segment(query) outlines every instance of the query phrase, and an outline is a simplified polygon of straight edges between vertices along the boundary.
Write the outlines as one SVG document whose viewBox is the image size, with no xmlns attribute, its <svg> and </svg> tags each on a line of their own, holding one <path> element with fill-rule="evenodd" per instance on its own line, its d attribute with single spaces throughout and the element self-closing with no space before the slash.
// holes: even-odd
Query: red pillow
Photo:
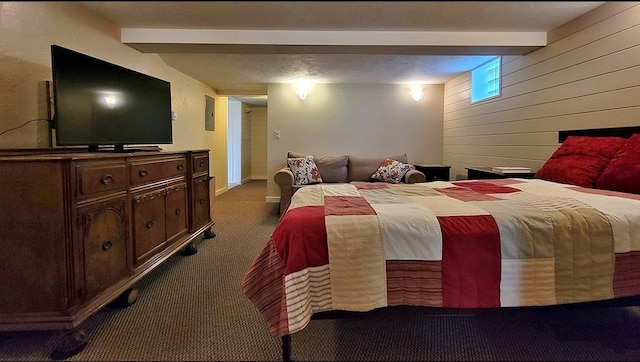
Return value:
<svg viewBox="0 0 640 362">
<path fill-rule="evenodd" d="M 616 154 L 598 179 L 595 186 L 596 188 L 617 191 L 640 194 L 640 134 L 634 134 L 622 148 Z"/>
<path fill-rule="evenodd" d="M 534 177 L 540 179 L 556 182 L 576 185 L 584 187 L 593 188 L 598 179 L 616 153 L 627 143 L 627 139 L 619 137 L 599 137 L 577 136 L 569 136 L 536 173 Z"/>
</svg>

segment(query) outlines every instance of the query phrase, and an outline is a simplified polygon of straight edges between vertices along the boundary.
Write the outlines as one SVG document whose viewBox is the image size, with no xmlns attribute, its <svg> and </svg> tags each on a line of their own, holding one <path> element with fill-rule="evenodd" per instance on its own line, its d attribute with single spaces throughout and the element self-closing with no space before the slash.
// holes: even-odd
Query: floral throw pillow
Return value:
<svg viewBox="0 0 640 362">
<path fill-rule="evenodd" d="M 287 164 L 294 176 L 294 186 L 307 185 L 305 184 L 321 183 L 322 181 L 319 170 L 314 160 L 313 156 L 308 156 L 300 158 L 287 158 Z"/>
<path fill-rule="evenodd" d="M 408 171 L 414 169 L 413 165 L 406 164 L 392 159 L 386 158 L 375 173 L 371 177 L 372 179 L 389 183 L 401 183 L 403 178 Z"/>
</svg>

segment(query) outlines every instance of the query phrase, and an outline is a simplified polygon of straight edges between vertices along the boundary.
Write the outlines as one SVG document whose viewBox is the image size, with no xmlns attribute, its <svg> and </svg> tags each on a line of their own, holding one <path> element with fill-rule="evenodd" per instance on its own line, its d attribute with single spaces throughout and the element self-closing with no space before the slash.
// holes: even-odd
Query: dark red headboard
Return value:
<svg viewBox="0 0 640 362">
<path fill-rule="evenodd" d="M 564 130 L 558 131 L 558 142 L 563 143 L 568 136 L 579 136 L 602 137 L 618 137 L 629 138 L 635 133 L 640 133 L 640 126 L 631 126 L 629 127 L 603 128 L 597 129 Z"/>
</svg>

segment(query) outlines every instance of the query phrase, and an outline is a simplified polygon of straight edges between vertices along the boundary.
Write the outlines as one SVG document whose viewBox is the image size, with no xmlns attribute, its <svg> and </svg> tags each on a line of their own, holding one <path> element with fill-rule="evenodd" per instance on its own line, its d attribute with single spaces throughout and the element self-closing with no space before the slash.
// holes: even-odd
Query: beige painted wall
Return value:
<svg viewBox="0 0 640 362">
<path fill-rule="evenodd" d="M 120 42 L 120 28 L 72 2 L 0 2 L 0 132 L 19 127 L 0 135 L 0 148 L 33 148 L 49 146 L 47 121 L 39 121 L 47 118 L 46 96 L 44 90 L 44 81 L 52 80 L 50 46 L 56 44 L 147 74 L 169 81 L 171 85 L 173 110 L 178 114 L 173 126 L 173 144 L 159 146 L 168 150 L 197 149 L 211 149 L 211 174 L 216 176 L 216 188 L 226 188 L 226 97 L 218 97 L 210 87 L 168 66 L 156 54 L 143 54 Z M 204 131 L 204 94 L 216 98 L 216 132 Z"/>
<path fill-rule="evenodd" d="M 267 107 L 251 106 L 251 117 L 251 179 L 256 180 L 266 180 L 267 178 Z"/>
<path fill-rule="evenodd" d="M 577 19 L 550 32 L 548 46 L 526 55 L 509 59 L 503 63 L 502 94 L 500 98 L 470 105 L 470 74 L 466 73 L 447 83 L 444 92 L 444 113 L 443 162 L 452 166 L 452 178 L 466 178 L 466 166 L 525 166 L 537 171 L 559 145 L 557 141 L 558 130 L 628 126 L 640 126 L 640 7 L 638 2 L 609 2 Z"/>
<path fill-rule="evenodd" d="M 291 84 L 268 84 L 267 173 L 267 202 L 278 202 L 280 193 L 273 180 L 273 175 L 286 164 L 287 151 L 324 155 L 349 154 L 359 156 L 378 156 L 406 152 L 410 163 L 441 163 L 442 156 L 443 85 L 426 85 L 422 99 L 416 102 L 411 97 L 407 85 L 347 84 L 315 84 L 310 88 L 308 98 L 301 101 Z M 280 130 L 281 139 L 273 139 L 274 130 Z"/>
</svg>

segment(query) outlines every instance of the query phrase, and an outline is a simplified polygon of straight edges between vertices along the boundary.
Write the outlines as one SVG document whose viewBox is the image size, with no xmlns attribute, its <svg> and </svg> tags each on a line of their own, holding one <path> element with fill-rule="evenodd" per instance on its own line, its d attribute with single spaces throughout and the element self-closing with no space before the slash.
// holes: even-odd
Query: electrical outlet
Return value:
<svg viewBox="0 0 640 362">
<path fill-rule="evenodd" d="M 274 130 L 274 139 L 280 139 L 280 130 Z"/>
</svg>

